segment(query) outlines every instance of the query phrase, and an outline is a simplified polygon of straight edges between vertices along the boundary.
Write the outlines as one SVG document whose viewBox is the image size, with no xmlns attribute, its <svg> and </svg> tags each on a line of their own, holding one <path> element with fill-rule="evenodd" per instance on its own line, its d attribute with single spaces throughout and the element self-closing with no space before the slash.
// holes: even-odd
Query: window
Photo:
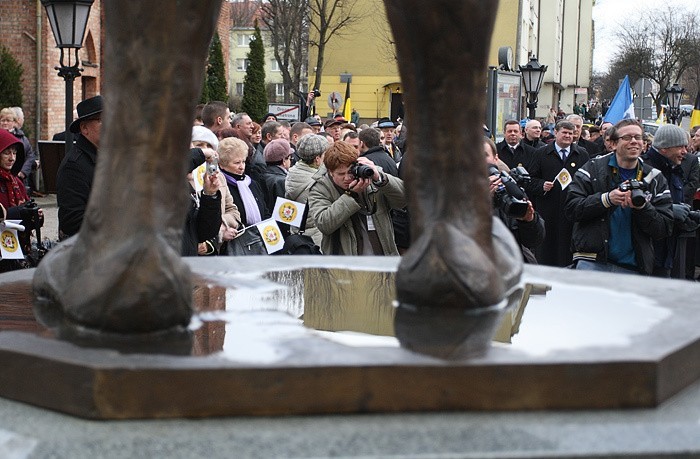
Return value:
<svg viewBox="0 0 700 459">
<path fill-rule="evenodd" d="M 253 35 L 245 34 L 238 34 L 237 37 L 237 45 L 241 47 L 248 47 L 253 37 Z"/>
<path fill-rule="evenodd" d="M 284 96 L 284 84 L 280 83 L 277 83 L 275 86 L 275 93 L 277 97 L 281 97 Z"/>
<path fill-rule="evenodd" d="M 271 71 L 274 72 L 279 72 L 280 70 L 278 63 L 276 59 L 271 59 Z"/>
<path fill-rule="evenodd" d="M 249 63 L 249 59 L 236 59 L 236 67 L 237 71 L 246 71 Z"/>
<path fill-rule="evenodd" d="M 243 96 L 244 92 L 244 83 L 236 83 L 236 95 L 241 96 Z"/>
</svg>

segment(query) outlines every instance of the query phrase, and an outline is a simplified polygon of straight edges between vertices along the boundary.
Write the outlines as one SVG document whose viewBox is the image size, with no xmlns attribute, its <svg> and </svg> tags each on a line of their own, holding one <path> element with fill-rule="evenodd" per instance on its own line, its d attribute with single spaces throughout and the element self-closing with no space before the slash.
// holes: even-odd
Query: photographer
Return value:
<svg viewBox="0 0 700 459">
<path fill-rule="evenodd" d="M 25 260 L 0 260 L 0 272 L 4 272 L 29 267 L 34 264 L 29 257 L 31 246 L 31 230 L 39 230 L 43 224 L 43 212 L 29 198 L 22 180 L 11 172 L 18 158 L 24 158 L 24 150 L 22 142 L 8 131 L 0 129 L 0 219 L 19 220 L 26 230 L 18 233 L 18 241 L 25 256 Z"/>
<path fill-rule="evenodd" d="M 643 128 L 637 120 L 626 119 L 617 123 L 609 132 L 614 152 L 594 158 L 577 171 L 569 187 L 564 210 L 566 215 L 574 224 L 571 244 L 577 269 L 611 272 L 651 274 L 654 267 L 654 248 L 653 241 L 668 237 L 671 233 L 673 222 L 672 200 L 664 177 L 658 170 L 638 160 L 643 151 Z M 645 189 L 634 188 L 638 185 Z"/>
<path fill-rule="evenodd" d="M 511 232 L 520 246 L 525 262 L 533 264 L 538 264 L 534 252 L 535 248 L 543 242 L 545 234 L 545 228 L 544 221 L 534 209 L 533 205 L 521 189 L 525 200 L 515 200 L 516 205 L 510 204 L 513 197 L 509 195 L 502 181 L 502 175 L 507 173 L 507 165 L 499 160 L 494 142 L 488 138 L 484 138 L 484 151 L 487 164 L 495 168 L 489 176 L 489 188 L 490 194 L 494 200 L 494 214 L 501 219 Z M 522 204 L 519 208 L 516 204 Z M 514 181 L 513 185 L 518 186 Z"/>
<path fill-rule="evenodd" d="M 310 213 L 322 235 L 322 250 L 325 255 L 398 255 L 393 228 L 389 213 L 390 209 L 405 207 L 404 187 L 401 179 L 385 173 L 368 159 L 358 156 L 357 149 L 342 141 L 337 141 L 325 151 L 324 158 L 327 173 L 314 176 L 315 182 L 310 189 L 309 196 Z"/>
</svg>

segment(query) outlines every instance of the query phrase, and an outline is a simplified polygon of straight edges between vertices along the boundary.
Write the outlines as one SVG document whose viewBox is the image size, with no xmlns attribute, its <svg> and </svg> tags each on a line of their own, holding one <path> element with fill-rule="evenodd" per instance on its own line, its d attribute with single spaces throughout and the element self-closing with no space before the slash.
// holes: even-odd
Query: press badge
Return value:
<svg viewBox="0 0 700 459">
<path fill-rule="evenodd" d="M 375 226 L 371 215 L 368 215 L 367 218 L 367 227 L 368 231 L 375 231 Z"/>
</svg>

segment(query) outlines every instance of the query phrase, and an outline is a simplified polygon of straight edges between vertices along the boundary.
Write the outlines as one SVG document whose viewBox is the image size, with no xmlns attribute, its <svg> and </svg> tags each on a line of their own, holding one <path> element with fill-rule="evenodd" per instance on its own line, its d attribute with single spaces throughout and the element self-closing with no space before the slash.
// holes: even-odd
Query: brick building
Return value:
<svg viewBox="0 0 700 459">
<path fill-rule="evenodd" d="M 25 113 L 25 129 L 32 141 L 49 139 L 56 133 L 65 130 L 65 82 L 53 67 L 59 65 L 60 51 L 56 45 L 45 10 L 39 0 L 0 0 L 0 44 L 6 46 L 23 67 L 23 109 Z M 102 10 L 102 0 L 95 0 L 91 9 L 82 49 L 78 52 L 83 74 L 74 81 L 74 105 L 85 99 L 101 93 L 101 86 L 103 82 L 103 63 L 102 49 L 104 16 Z M 230 4 L 224 0 L 217 27 L 221 38 L 229 36 L 230 24 Z M 221 39 L 225 62 L 229 60 L 229 40 Z"/>
</svg>

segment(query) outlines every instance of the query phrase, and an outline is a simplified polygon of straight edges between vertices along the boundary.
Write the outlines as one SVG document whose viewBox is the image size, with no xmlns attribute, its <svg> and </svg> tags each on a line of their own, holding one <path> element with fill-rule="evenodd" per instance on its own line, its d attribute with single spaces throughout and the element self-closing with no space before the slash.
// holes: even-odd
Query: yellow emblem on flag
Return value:
<svg viewBox="0 0 700 459">
<path fill-rule="evenodd" d="M 285 201 L 279 208 L 279 213 L 280 221 L 288 224 L 294 221 L 298 214 L 298 210 L 296 206 L 292 201 Z"/>
<path fill-rule="evenodd" d="M 16 252 L 19 248 L 19 243 L 15 234 L 12 231 L 6 230 L 0 234 L 0 243 L 6 251 L 11 253 Z"/>
<path fill-rule="evenodd" d="M 274 246 L 278 244 L 283 240 L 279 228 L 275 225 L 268 225 L 264 227 L 262 232 L 262 236 L 265 241 L 267 245 Z"/>
</svg>

